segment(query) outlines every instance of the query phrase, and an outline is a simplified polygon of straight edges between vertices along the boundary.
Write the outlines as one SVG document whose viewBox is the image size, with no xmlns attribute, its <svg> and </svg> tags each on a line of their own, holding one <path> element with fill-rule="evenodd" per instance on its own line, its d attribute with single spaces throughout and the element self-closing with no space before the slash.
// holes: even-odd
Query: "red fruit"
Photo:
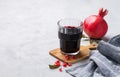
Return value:
<svg viewBox="0 0 120 77">
<path fill-rule="evenodd" d="M 69 63 L 66 65 L 71 66 L 73 65 Z"/>
<path fill-rule="evenodd" d="M 63 67 L 67 67 L 67 63 L 65 61 L 63 64 Z"/>
<path fill-rule="evenodd" d="M 60 66 L 60 61 L 58 59 L 55 63 L 55 65 Z"/>
<path fill-rule="evenodd" d="M 77 57 L 76 56 L 72 56 L 72 59 L 77 59 Z"/>
<path fill-rule="evenodd" d="M 85 33 L 91 38 L 97 39 L 101 39 L 106 33 L 108 29 L 108 26 L 106 22 L 103 17 L 106 15 L 107 15 L 108 11 L 106 8 L 104 11 L 102 7 L 99 11 L 98 15 L 92 15 L 88 17 L 84 20 L 84 24 L 83 28 Z"/>
<path fill-rule="evenodd" d="M 62 68 L 63 67 L 59 68 L 59 71 L 62 72 Z"/>
<path fill-rule="evenodd" d="M 70 56 L 68 55 L 66 55 L 65 58 L 66 60 L 70 60 Z"/>
</svg>

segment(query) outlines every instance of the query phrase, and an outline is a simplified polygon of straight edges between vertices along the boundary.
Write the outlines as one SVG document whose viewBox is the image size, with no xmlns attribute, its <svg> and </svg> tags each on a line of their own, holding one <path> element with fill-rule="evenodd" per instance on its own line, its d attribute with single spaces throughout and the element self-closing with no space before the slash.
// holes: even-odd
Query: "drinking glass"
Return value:
<svg viewBox="0 0 120 77">
<path fill-rule="evenodd" d="M 71 55 L 77 55 L 80 51 L 79 52 L 80 48 L 80 43 L 82 35 L 83 30 L 83 26 L 82 28 L 83 24 L 82 21 L 75 19 L 62 19 L 57 22 L 58 26 L 58 36 L 60 40 L 60 49 L 62 54 Z"/>
</svg>

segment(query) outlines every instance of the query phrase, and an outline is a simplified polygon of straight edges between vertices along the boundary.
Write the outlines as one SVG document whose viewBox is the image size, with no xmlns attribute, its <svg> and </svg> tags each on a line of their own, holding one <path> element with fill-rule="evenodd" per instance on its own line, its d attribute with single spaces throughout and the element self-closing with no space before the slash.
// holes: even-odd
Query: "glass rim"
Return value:
<svg viewBox="0 0 120 77">
<path fill-rule="evenodd" d="M 59 27 L 64 27 L 64 26 L 74 26 L 74 27 L 82 27 L 83 26 L 83 22 L 80 19 L 75 19 L 75 18 L 63 18 L 63 19 L 58 20 L 57 24 Z M 61 22 L 65 21 L 64 22 L 66 21 L 69 22 L 70 20 L 71 22 L 75 21 L 75 24 L 77 24 L 77 25 L 62 25 Z M 68 21 L 67 20 L 68 20 Z"/>
</svg>

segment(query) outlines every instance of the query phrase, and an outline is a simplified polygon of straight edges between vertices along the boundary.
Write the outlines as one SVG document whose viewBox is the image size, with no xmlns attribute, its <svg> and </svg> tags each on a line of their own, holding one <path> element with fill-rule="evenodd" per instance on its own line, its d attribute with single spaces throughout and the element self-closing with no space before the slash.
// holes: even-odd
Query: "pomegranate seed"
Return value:
<svg viewBox="0 0 120 77">
<path fill-rule="evenodd" d="M 62 72 L 62 68 L 63 67 L 59 68 L 59 71 Z"/>
<path fill-rule="evenodd" d="M 55 65 L 60 66 L 60 61 L 58 59 L 55 63 Z"/>
<path fill-rule="evenodd" d="M 76 56 L 72 56 L 72 59 L 76 59 Z"/>
<path fill-rule="evenodd" d="M 73 26 L 64 26 L 64 28 L 76 28 Z"/>
<path fill-rule="evenodd" d="M 66 65 L 71 66 L 73 65 L 69 63 Z"/>
<path fill-rule="evenodd" d="M 63 64 L 63 67 L 67 67 L 67 63 L 65 61 Z"/>
<path fill-rule="evenodd" d="M 68 55 L 66 55 L 65 58 L 66 60 L 70 60 L 70 56 Z"/>
</svg>

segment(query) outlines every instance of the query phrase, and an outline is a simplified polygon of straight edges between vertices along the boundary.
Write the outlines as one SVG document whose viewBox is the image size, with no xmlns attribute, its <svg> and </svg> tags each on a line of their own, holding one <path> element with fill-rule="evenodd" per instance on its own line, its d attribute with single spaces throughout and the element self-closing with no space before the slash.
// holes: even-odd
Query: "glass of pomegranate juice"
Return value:
<svg viewBox="0 0 120 77">
<path fill-rule="evenodd" d="M 82 35 L 83 29 L 82 25 L 83 25 L 81 21 L 76 19 L 62 19 L 60 20 L 59 20 L 57 24 L 58 24 L 58 29 L 59 27 L 58 32 L 58 36 L 60 40 L 60 49 L 62 54 L 69 55 L 77 55 L 80 51 L 79 52 L 80 48 L 80 42 Z"/>
</svg>

